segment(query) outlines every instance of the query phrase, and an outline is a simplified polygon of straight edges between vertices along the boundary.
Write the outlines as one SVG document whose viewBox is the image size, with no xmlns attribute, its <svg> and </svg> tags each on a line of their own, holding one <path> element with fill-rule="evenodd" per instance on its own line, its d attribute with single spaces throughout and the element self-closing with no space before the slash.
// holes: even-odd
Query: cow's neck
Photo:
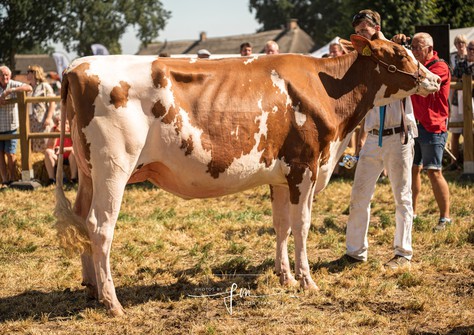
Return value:
<svg viewBox="0 0 474 335">
<path fill-rule="evenodd" d="M 319 76 L 326 89 L 328 94 L 335 102 L 335 112 L 340 119 L 342 128 L 349 132 L 353 130 L 360 122 L 374 105 L 375 98 L 382 85 L 376 70 L 377 64 L 367 57 L 359 56 L 355 51 L 346 55 L 334 58 L 334 63 L 323 72 L 319 72 Z"/>
</svg>

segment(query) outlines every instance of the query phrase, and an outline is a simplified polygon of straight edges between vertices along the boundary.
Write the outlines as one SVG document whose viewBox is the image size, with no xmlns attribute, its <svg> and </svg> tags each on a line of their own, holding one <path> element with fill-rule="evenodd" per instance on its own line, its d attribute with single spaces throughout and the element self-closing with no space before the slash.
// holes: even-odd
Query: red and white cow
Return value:
<svg viewBox="0 0 474 335">
<path fill-rule="evenodd" d="M 186 199 L 216 197 L 237 192 L 264 184 L 271 185 L 274 228 L 277 236 L 275 267 L 282 285 L 292 285 L 298 282 L 305 289 L 318 289 L 310 274 L 306 250 L 306 241 L 310 224 L 313 195 L 324 188 L 354 129 L 370 108 L 415 94 L 427 95 L 439 90 L 439 79 L 416 61 L 411 53 L 402 47 L 384 40 L 370 40 L 353 35 L 350 40 L 357 51 L 334 59 L 319 59 L 298 55 L 279 55 L 216 60 L 197 60 L 131 56 L 110 56 L 88 57 L 75 60 L 64 74 L 62 94 L 63 113 L 67 112 L 80 172 L 77 197 L 73 209 L 65 197 L 61 184 L 62 176 L 61 160 L 58 175 L 56 215 L 58 234 L 63 244 L 78 248 L 82 252 L 83 284 L 115 315 L 123 314 L 123 309 L 116 296 L 109 261 L 113 234 L 126 184 L 149 180 L 161 188 Z M 295 239 L 295 278 L 291 272 L 286 243 L 291 231 Z"/>
</svg>

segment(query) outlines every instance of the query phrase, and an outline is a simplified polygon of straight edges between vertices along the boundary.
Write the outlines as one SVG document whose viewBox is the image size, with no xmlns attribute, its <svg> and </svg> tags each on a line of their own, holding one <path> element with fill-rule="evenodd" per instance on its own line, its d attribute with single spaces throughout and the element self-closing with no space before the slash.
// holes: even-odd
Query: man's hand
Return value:
<svg viewBox="0 0 474 335">
<path fill-rule="evenodd" d="M 403 45 L 407 45 L 409 40 L 411 39 L 410 37 L 403 34 L 398 34 L 394 36 L 393 36 L 391 40 L 396 43 L 399 44 Z"/>
</svg>

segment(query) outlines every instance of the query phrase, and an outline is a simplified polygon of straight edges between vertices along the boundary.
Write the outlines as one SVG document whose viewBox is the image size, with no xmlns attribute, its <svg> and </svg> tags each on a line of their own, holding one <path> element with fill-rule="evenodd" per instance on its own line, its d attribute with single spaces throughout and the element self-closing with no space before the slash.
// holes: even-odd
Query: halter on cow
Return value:
<svg viewBox="0 0 474 335">
<path fill-rule="evenodd" d="M 382 105 L 415 93 L 426 95 L 439 90 L 439 79 L 416 61 L 411 53 L 401 46 L 382 40 L 371 41 L 354 35 L 351 40 L 356 52 L 332 59 L 319 59 L 297 55 L 282 55 L 216 60 L 193 60 L 128 56 L 84 57 L 73 62 L 64 75 L 61 105 L 69 120 L 80 172 L 77 197 L 73 209 L 65 197 L 62 186 L 62 156 L 59 161 L 56 210 L 58 235 L 63 245 L 82 252 L 83 282 L 91 295 L 99 299 L 113 315 L 122 315 L 123 309 L 116 295 L 109 262 L 113 233 L 126 183 L 149 180 L 163 189 L 185 198 L 202 198 L 222 196 L 265 184 L 271 187 L 274 229 L 277 238 L 275 269 L 283 285 L 299 284 L 305 289 L 318 289 L 311 276 L 306 250 L 306 241 L 310 225 L 313 196 L 327 185 L 332 171 L 357 125 L 374 105 Z M 295 278 L 291 272 L 286 243 L 291 231 L 295 239 Z"/>
</svg>

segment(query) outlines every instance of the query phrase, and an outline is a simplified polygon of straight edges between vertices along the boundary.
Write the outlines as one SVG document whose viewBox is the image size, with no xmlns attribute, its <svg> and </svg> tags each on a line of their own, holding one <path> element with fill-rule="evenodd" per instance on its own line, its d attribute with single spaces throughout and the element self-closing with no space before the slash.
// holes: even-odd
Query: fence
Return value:
<svg viewBox="0 0 474 335">
<path fill-rule="evenodd" d="M 0 134 L 0 140 L 16 139 L 20 139 L 21 157 L 21 177 L 23 182 L 28 182 L 34 179 L 34 174 L 32 166 L 30 140 L 38 138 L 57 138 L 61 135 L 58 133 L 34 133 L 30 132 L 29 118 L 27 104 L 39 102 L 49 102 L 51 101 L 60 102 L 60 96 L 50 97 L 27 97 L 25 93 L 18 93 L 17 98 L 9 100 L 9 103 L 17 103 L 19 115 L 19 134 Z M 449 123 L 449 127 L 463 127 L 464 149 L 464 168 L 462 178 L 474 179 L 474 150 L 473 135 L 472 96 L 473 82 L 470 75 L 463 75 L 462 82 L 452 82 L 450 88 L 463 91 L 464 118 L 463 122 Z"/>
<path fill-rule="evenodd" d="M 457 90 L 463 90 L 463 122 L 449 123 L 449 127 L 463 127 L 463 138 L 464 142 L 463 149 L 464 159 L 462 179 L 474 180 L 474 155 L 473 122 L 473 106 L 472 101 L 473 83 L 471 75 L 464 74 L 462 78 L 462 82 L 451 82 L 451 88 Z"/>
<path fill-rule="evenodd" d="M 51 97 L 27 97 L 25 92 L 17 92 L 17 98 L 8 100 L 9 104 L 18 103 L 19 123 L 19 133 L 15 134 L 0 134 L 0 140 L 20 139 L 21 157 L 21 178 L 23 182 L 28 182 L 34 179 L 34 175 L 31 158 L 31 149 L 30 140 L 37 138 L 58 138 L 61 134 L 58 132 L 44 133 L 38 133 L 30 132 L 30 124 L 27 105 L 30 103 L 45 102 L 49 102 L 53 101 L 58 102 L 61 100 L 59 96 Z"/>
</svg>

